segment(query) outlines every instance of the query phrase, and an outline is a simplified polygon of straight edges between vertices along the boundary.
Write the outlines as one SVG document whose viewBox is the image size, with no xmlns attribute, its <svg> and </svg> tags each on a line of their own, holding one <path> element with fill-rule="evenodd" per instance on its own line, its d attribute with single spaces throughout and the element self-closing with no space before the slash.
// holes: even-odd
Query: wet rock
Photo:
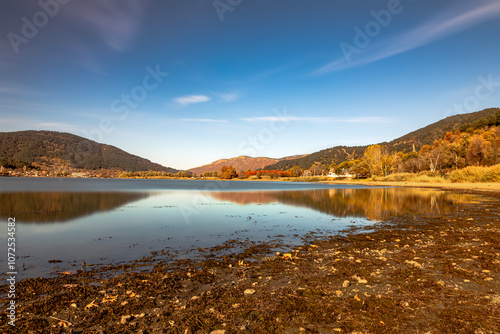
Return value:
<svg viewBox="0 0 500 334">
<path fill-rule="evenodd" d="M 123 316 L 122 316 L 120 321 L 122 325 L 123 324 L 124 324 L 131 320 L 132 316 L 130 315 L 125 315 Z"/>
<path fill-rule="evenodd" d="M 422 268 L 422 265 L 421 264 L 417 262 L 412 260 L 410 261 L 406 260 L 405 263 L 407 263 L 414 266 L 414 267 L 418 268 Z"/>
</svg>

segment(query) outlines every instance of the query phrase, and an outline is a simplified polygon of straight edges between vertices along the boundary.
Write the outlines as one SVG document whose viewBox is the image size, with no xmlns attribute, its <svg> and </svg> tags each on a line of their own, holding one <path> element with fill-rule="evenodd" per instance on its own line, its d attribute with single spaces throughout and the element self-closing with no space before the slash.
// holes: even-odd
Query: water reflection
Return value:
<svg viewBox="0 0 500 334">
<path fill-rule="evenodd" d="M 327 214 L 339 217 L 353 217 L 366 218 L 379 221 L 399 212 L 442 213 L 456 210 L 456 204 L 471 202 L 474 196 L 465 194 L 456 194 L 437 190 L 410 188 L 372 188 L 370 189 L 330 189 L 282 191 L 216 192 L 205 193 L 217 200 L 241 204 L 260 204 L 277 203 L 308 208 Z M 23 192 L 21 193 L 0 193 L 0 218 L 15 217 L 20 221 L 26 222 L 43 223 L 67 222 L 71 220 L 98 212 L 103 212 L 113 210 L 133 202 L 149 197 L 153 193 L 139 192 L 102 192 L 98 193 L 82 192 L 78 193 L 62 192 Z"/>
<path fill-rule="evenodd" d="M 149 193 L 127 192 L 79 193 L 57 192 L 23 192 L 21 193 L 0 193 L 0 218 L 15 217 L 18 221 L 40 223 L 66 222 L 71 220 L 98 212 L 103 212 L 115 209 L 132 202 L 148 197 Z"/>
<path fill-rule="evenodd" d="M 386 218 L 399 212 L 442 213 L 456 210 L 456 205 L 460 203 L 467 203 L 473 200 L 474 195 L 448 193 L 448 192 L 427 189 L 405 188 L 373 188 L 371 189 L 333 189 L 274 192 L 265 191 L 253 192 L 218 192 L 209 194 L 218 200 L 244 204 L 256 203 L 261 204 L 276 202 L 290 205 L 310 208 L 320 212 L 340 217 L 358 217 L 378 221 Z"/>
<path fill-rule="evenodd" d="M 21 261 L 24 268 L 20 277 L 50 276 L 63 268 L 69 269 L 83 261 L 87 263 L 114 263 L 139 259 L 155 251 L 167 250 L 183 257 L 196 256 L 196 248 L 207 249 L 231 240 L 265 242 L 276 240 L 288 245 L 294 245 L 302 242 L 300 238 L 314 230 L 316 236 L 333 234 L 352 224 L 368 224 L 399 212 L 440 213 L 457 210 L 457 205 L 475 200 L 476 196 L 456 194 L 433 190 L 391 188 L 343 189 L 334 189 L 207 192 L 174 190 L 151 192 L 140 191 L 130 192 L 105 191 L 101 192 L 30 192 L 0 193 L 0 218 L 6 223 L 9 216 L 16 218 L 16 232 L 21 236 L 18 241 L 23 256 Z M 0 240 L 7 240 L 7 228 L 0 232 Z M 55 264 L 49 263 L 50 259 L 60 259 L 62 263 Z M 47 224 L 64 221 L 66 224 Z"/>
</svg>

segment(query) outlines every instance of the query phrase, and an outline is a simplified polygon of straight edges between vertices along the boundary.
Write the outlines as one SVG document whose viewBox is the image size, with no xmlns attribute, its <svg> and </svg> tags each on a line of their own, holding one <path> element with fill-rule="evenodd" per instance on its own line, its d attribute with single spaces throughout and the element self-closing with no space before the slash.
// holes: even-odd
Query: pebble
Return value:
<svg viewBox="0 0 500 334">
<path fill-rule="evenodd" d="M 121 324 L 124 324 L 129 321 L 132 316 L 130 315 L 125 315 L 121 317 Z"/>
<path fill-rule="evenodd" d="M 345 289 L 346 288 L 349 287 L 350 283 L 350 281 L 349 280 L 345 280 L 342 285 Z"/>
<path fill-rule="evenodd" d="M 422 268 L 422 265 L 421 264 L 417 262 L 412 260 L 410 261 L 407 260 L 404 262 L 412 265 L 418 268 Z"/>
<path fill-rule="evenodd" d="M 256 291 L 253 289 L 246 289 L 244 292 L 245 295 L 251 295 L 255 293 Z"/>
</svg>

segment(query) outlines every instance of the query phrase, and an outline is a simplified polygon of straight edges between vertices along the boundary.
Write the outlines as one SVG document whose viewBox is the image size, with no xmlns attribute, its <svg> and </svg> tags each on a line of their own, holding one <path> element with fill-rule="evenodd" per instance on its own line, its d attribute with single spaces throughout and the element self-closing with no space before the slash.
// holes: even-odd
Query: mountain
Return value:
<svg viewBox="0 0 500 334">
<path fill-rule="evenodd" d="M 490 117 L 500 112 L 500 108 L 490 108 L 481 111 L 470 113 L 451 116 L 400 137 L 389 142 L 378 143 L 388 147 L 390 151 L 400 151 L 407 152 L 412 150 L 414 145 L 417 151 L 424 145 L 432 145 L 434 141 L 443 137 L 446 132 L 458 129 L 462 126 L 478 121 L 484 118 Z M 312 164 L 320 164 L 329 165 L 333 163 L 338 164 L 352 157 L 356 158 L 362 156 L 364 151 L 369 145 L 364 146 L 355 146 L 351 147 L 343 146 L 337 146 L 309 154 L 297 159 L 287 160 L 283 160 L 276 163 L 265 166 L 264 169 L 277 170 L 286 170 L 296 165 L 305 169 L 310 168 Z"/>
<path fill-rule="evenodd" d="M 154 163 L 146 159 L 133 155 L 113 146 L 99 143 L 85 138 L 68 133 L 49 131 L 31 131 L 5 132 L 0 132 L 0 165 L 13 167 L 32 166 L 44 169 L 69 168 L 89 170 L 110 169 L 116 169 L 124 171 L 160 171 L 177 173 L 177 170 Z"/>
<path fill-rule="evenodd" d="M 235 158 L 225 159 L 221 159 L 206 165 L 201 166 L 189 169 L 187 171 L 196 174 L 201 174 L 205 172 L 209 172 L 218 171 L 224 166 L 233 166 L 238 172 L 243 171 L 260 169 L 267 165 L 273 164 L 279 162 L 279 159 L 276 159 L 264 157 L 259 157 L 255 158 L 246 156 L 240 156 Z"/>
</svg>

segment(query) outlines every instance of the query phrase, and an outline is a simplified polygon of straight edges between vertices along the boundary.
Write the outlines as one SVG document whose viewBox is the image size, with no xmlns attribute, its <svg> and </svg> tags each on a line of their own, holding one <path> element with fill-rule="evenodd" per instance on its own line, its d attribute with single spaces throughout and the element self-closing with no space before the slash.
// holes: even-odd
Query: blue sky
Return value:
<svg viewBox="0 0 500 334">
<path fill-rule="evenodd" d="M 118 147 L 126 151 L 174 168 L 185 169 L 217 160 L 241 155 L 277 157 L 308 153 L 338 145 L 361 145 L 388 141 L 450 115 L 500 106 L 500 64 L 499 60 L 500 2 L 496 0 L 404 0 L 308 1 L 286 0 L 147 1 L 119 0 L 53 0 L 25 1 L 2 2 L 0 13 L 0 131 L 49 130 L 68 132 Z"/>
</svg>

